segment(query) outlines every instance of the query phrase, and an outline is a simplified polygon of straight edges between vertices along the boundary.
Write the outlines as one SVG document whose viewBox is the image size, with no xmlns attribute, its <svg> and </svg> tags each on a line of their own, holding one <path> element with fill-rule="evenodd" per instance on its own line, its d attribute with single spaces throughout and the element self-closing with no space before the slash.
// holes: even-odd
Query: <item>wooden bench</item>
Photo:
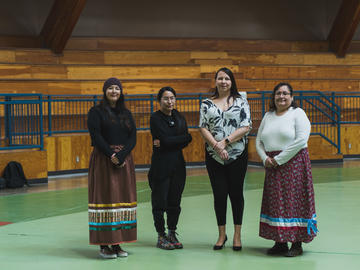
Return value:
<svg viewBox="0 0 360 270">
<path fill-rule="evenodd" d="M 18 79 L 8 80 L 0 79 L 0 93 L 40 93 L 50 95 L 58 95 L 101 94 L 104 80 L 58 80 Z M 211 79 L 203 78 L 199 78 L 197 79 L 128 79 L 122 80 L 123 88 L 125 94 L 156 94 L 159 90 L 161 88 L 165 86 L 171 86 L 179 93 L 208 93 L 212 85 Z"/>
</svg>

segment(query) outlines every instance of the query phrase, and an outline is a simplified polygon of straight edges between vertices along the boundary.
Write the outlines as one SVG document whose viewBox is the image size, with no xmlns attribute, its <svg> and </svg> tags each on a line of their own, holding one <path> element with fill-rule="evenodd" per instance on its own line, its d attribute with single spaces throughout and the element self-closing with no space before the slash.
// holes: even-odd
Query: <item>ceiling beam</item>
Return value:
<svg viewBox="0 0 360 270">
<path fill-rule="evenodd" d="M 334 52 L 338 57 L 344 57 L 350 45 L 359 23 L 360 19 L 360 0 L 343 0 L 340 7 L 328 37 L 329 44 L 330 50 Z"/>
<path fill-rule="evenodd" d="M 61 54 L 65 47 L 80 16 L 82 11 L 86 4 L 87 0 L 55 0 L 50 12 L 46 20 L 42 30 L 39 37 L 43 40 L 44 47 L 49 48 L 56 54 Z"/>
</svg>

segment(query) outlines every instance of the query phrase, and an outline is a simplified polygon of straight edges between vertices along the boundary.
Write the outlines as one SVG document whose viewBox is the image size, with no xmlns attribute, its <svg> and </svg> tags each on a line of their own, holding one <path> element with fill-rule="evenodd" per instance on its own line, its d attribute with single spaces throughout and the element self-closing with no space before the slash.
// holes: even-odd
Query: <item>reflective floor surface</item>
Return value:
<svg viewBox="0 0 360 270">
<path fill-rule="evenodd" d="M 272 246 L 272 242 L 258 237 L 259 218 L 264 172 L 262 168 L 249 167 L 245 184 L 245 209 L 242 233 L 243 251 L 234 253 L 230 244 L 222 251 L 213 251 L 212 247 L 217 237 L 217 230 L 210 184 L 204 168 L 188 169 L 188 176 L 182 202 L 182 209 L 178 229 L 179 237 L 185 246 L 183 250 L 166 251 L 155 248 L 156 236 L 152 219 L 150 200 L 150 192 L 146 178 L 146 171 L 137 172 L 138 214 L 138 239 L 137 243 L 122 245 L 130 254 L 128 258 L 121 258 L 114 260 L 103 260 L 98 257 L 98 247 L 88 245 L 87 207 L 87 175 L 77 175 L 50 178 L 49 183 L 16 190 L 1 190 L 0 195 L 0 222 L 12 224 L 0 226 L 0 269 L 163 269 L 308 269 L 360 269 L 360 219 L 358 215 L 360 203 L 359 195 L 360 189 L 360 160 L 348 160 L 341 164 L 329 165 L 313 165 L 313 173 L 318 222 L 320 232 L 313 242 L 304 245 L 304 255 L 295 258 L 271 257 L 266 255 L 266 249 Z M 230 205 L 228 206 L 227 233 L 230 239 L 233 231 Z"/>
</svg>

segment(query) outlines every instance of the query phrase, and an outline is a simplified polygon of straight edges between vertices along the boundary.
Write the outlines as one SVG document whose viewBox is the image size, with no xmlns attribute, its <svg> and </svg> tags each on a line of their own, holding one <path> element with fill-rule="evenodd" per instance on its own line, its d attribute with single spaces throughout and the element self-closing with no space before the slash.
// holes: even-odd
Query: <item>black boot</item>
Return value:
<svg viewBox="0 0 360 270">
<path fill-rule="evenodd" d="M 270 255 L 278 255 L 285 254 L 289 251 L 287 242 L 283 243 L 277 242 L 275 242 L 275 245 L 267 251 L 267 254 Z"/>
<path fill-rule="evenodd" d="M 293 243 L 290 249 L 285 255 L 287 257 L 295 257 L 301 255 L 303 253 L 302 244 L 301 242 L 297 242 Z"/>
<path fill-rule="evenodd" d="M 169 250 L 174 250 L 175 248 L 173 244 L 168 240 L 166 235 L 164 234 L 166 233 L 158 233 L 158 236 L 157 247 L 162 249 Z"/>
<path fill-rule="evenodd" d="M 174 231 L 176 230 L 169 230 L 168 233 L 167 238 L 170 243 L 176 248 L 174 249 L 182 249 L 183 247 L 182 243 L 180 242 L 179 241 L 176 236 L 178 234 Z"/>
</svg>

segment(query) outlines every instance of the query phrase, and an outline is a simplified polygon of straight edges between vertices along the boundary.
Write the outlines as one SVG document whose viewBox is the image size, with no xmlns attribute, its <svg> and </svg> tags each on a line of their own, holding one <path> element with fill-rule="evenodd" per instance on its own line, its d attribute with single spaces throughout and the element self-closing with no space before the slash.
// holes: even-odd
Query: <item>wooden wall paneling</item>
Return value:
<svg viewBox="0 0 360 270">
<path fill-rule="evenodd" d="M 93 65 L 101 65 L 108 64 L 105 59 L 105 53 L 107 52 L 101 51 L 68 51 L 64 50 L 63 54 L 59 59 L 61 63 L 62 64 L 77 64 L 86 65 L 84 64 Z"/>
<path fill-rule="evenodd" d="M 111 66 L 67 66 L 67 78 L 73 80 L 87 80 L 91 79 L 100 80 L 106 80 L 107 78 L 115 76 L 113 71 L 113 67 Z"/>
<path fill-rule="evenodd" d="M 211 85 L 211 79 L 150 79 L 148 80 L 122 80 L 124 92 L 126 94 L 157 94 L 160 88 L 166 86 L 170 86 L 174 88 L 177 93 L 196 93 L 200 92 L 205 93 L 209 92 Z"/>
<path fill-rule="evenodd" d="M 58 167 L 56 163 L 57 159 L 56 136 L 49 136 L 51 137 L 46 136 L 45 138 L 44 136 L 44 149 L 46 149 L 47 153 L 47 167 L 49 172 L 57 171 Z"/>
<path fill-rule="evenodd" d="M 356 125 L 352 124 L 351 125 L 347 124 L 343 124 L 341 127 L 341 146 L 342 154 L 347 155 L 359 155 L 360 153 L 360 146 L 359 142 L 360 132 L 360 125 Z"/>
<path fill-rule="evenodd" d="M 90 136 L 87 134 L 71 134 L 67 135 L 58 135 L 47 137 L 45 137 L 44 142 L 45 147 L 49 154 L 49 157 L 47 161 L 47 164 L 50 172 L 57 171 L 76 170 L 83 169 L 87 169 L 90 156 L 91 152 L 91 145 Z"/>
<path fill-rule="evenodd" d="M 183 150 L 184 156 L 186 162 L 196 162 L 194 163 L 204 162 L 205 158 L 205 144 L 203 139 L 198 129 L 190 129 L 189 131 L 192 136 L 192 142 Z"/>
<path fill-rule="evenodd" d="M 220 60 L 229 59 L 228 53 L 225 51 L 221 51 L 222 50 L 218 51 L 191 51 L 190 56 L 191 59 L 194 60 L 198 59 L 203 60 L 201 59 L 216 60 Z"/>
<path fill-rule="evenodd" d="M 16 50 L 14 51 L 15 55 L 15 61 L 13 61 L 17 63 L 40 64 L 60 64 L 60 60 L 59 62 L 60 57 L 56 55 L 55 55 L 48 49 L 35 49 L 29 50 L 31 49 L 25 50 L 26 49 L 22 50 Z"/>
<path fill-rule="evenodd" d="M 235 62 L 233 63 L 244 64 L 278 64 L 279 62 L 285 64 L 296 64 L 300 65 L 303 64 L 303 58 L 301 54 L 279 53 L 260 53 L 234 52 L 229 52 L 229 58 L 230 58 Z"/>
<path fill-rule="evenodd" d="M 249 137 L 248 138 L 249 142 L 248 143 L 248 160 L 249 162 L 258 163 L 262 163 L 262 162 L 256 151 L 256 145 L 255 143 L 256 137 L 251 137 L 253 136 Z"/>
<path fill-rule="evenodd" d="M 62 94 L 62 95 L 73 94 L 89 94 L 94 95 L 102 94 L 102 87 L 105 80 L 26 80 L 4 80 L 0 79 L 0 93 L 37 93 L 57 95 Z M 195 93 L 200 92 L 205 93 L 209 92 L 212 84 L 210 79 L 203 78 L 197 79 L 159 79 L 137 80 L 124 80 L 120 79 L 122 82 L 125 95 L 126 94 L 157 94 L 160 88 L 167 86 L 171 86 L 179 93 Z"/>
<path fill-rule="evenodd" d="M 295 90 L 307 90 L 332 91 L 352 91 L 357 92 L 355 91 L 360 91 L 360 80 L 306 80 L 286 79 L 285 81 L 289 82 Z M 265 90 L 269 91 L 270 90 L 272 91 L 275 85 L 284 80 L 276 79 L 273 80 L 269 79 L 267 80 L 263 79 L 250 79 L 251 84 L 259 91 Z"/>
<path fill-rule="evenodd" d="M 349 54 L 345 57 L 343 58 L 339 58 L 335 56 L 337 55 L 331 54 L 325 54 L 314 53 L 310 54 L 305 54 L 303 55 L 304 59 L 304 64 L 307 65 L 355 65 L 359 65 L 360 63 L 360 54 Z"/>
<path fill-rule="evenodd" d="M 228 52 L 229 57 L 236 63 L 240 64 L 248 64 L 277 65 L 360 65 L 360 54 L 357 53 L 349 54 L 344 58 L 337 58 L 334 54 L 330 53 L 300 53 L 268 52 L 259 53 L 251 52 Z"/>
<path fill-rule="evenodd" d="M 31 74 L 32 78 L 37 79 L 67 79 L 68 77 L 67 70 L 66 66 L 60 65 L 35 65 L 31 67 Z"/>
<path fill-rule="evenodd" d="M 213 64 L 209 65 L 205 65 L 205 64 L 200 66 L 200 72 L 203 73 L 214 73 L 221 68 L 225 67 L 222 65 L 215 65 Z M 228 65 L 227 68 L 228 68 L 234 73 L 238 73 L 239 71 L 239 66 L 237 65 Z"/>
<path fill-rule="evenodd" d="M 213 81 L 215 80 L 215 76 L 216 72 L 202 72 L 201 75 L 202 78 L 209 78 L 213 80 Z M 244 73 L 242 72 L 233 72 L 233 74 L 236 80 L 237 79 L 243 79 L 244 77 Z M 242 71 L 240 66 L 239 69 L 240 70 Z"/>
<path fill-rule="evenodd" d="M 206 65 L 217 65 L 225 67 L 229 66 L 234 64 L 234 61 L 231 59 L 197 59 L 193 61 L 195 64 Z"/>
<path fill-rule="evenodd" d="M 245 78 L 252 79 L 360 79 L 360 66 L 343 66 L 339 65 L 325 66 L 284 66 L 270 65 L 272 66 L 264 65 L 265 66 L 258 65 L 256 66 L 252 65 L 247 66 L 240 66 L 239 69 L 243 73 Z"/>
<path fill-rule="evenodd" d="M 152 145 L 152 139 L 151 135 L 149 131 L 138 131 L 137 134 L 137 142 L 135 148 L 132 152 L 132 153 L 134 160 L 135 165 L 142 165 L 149 164 L 151 163 Z"/>
<path fill-rule="evenodd" d="M 15 54 L 14 50 L 0 50 L 0 63 L 14 63 L 15 61 Z"/>
<path fill-rule="evenodd" d="M 4 64 L 0 64 L 0 78 L 9 79 L 20 79 L 31 78 L 31 74 L 32 74 L 31 70 L 31 66 L 27 65 L 18 65 Z"/>
<path fill-rule="evenodd" d="M 105 80 L 110 77 L 114 76 L 123 79 L 154 79 L 158 78 L 162 79 L 185 78 L 200 78 L 200 67 L 197 65 L 155 65 L 143 66 L 135 65 L 137 66 L 128 65 L 130 66 L 124 65 L 126 66 L 67 66 L 69 80 L 70 79 L 80 79 L 84 80 L 89 79 L 101 79 Z"/>
<path fill-rule="evenodd" d="M 104 63 L 113 65 L 126 64 L 174 64 L 189 64 L 191 60 L 190 55 L 191 53 L 187 51 L 139 51 L 135 52 L 131 51 L 104 51 L 104 59 L 105 57 Z"/>
<path fill-rule="evenodd" d="M 47 165 L 47 151 L 40 151 L 36 149 L 28 149 L 26 150 L 19 150 L 3 151 L 5 150 L 0 151 L 0 175 L 3 175 L 4 167 L 11 161 L 16 161 L 22 164 L 25 176 L 31 184 L 31 180 L 38 179 L 47 179 L 48 175 L 47 174 L 48 170 Z M 33 165 L 36 164 L 36 166 Z"/>
</svg>

